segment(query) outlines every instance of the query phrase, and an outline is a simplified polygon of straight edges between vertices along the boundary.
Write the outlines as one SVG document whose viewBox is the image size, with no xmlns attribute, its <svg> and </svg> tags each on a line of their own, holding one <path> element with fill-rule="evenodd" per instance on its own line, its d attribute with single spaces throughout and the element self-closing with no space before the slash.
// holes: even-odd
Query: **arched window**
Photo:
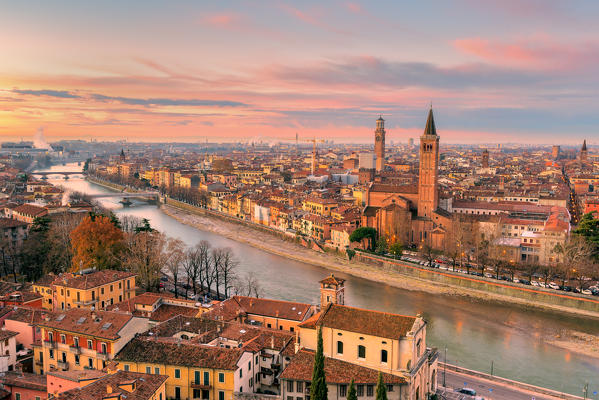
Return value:
<svg viewBox="0 0 599 400">
<path fill-rule="evenodd" d="M 343 342 L 341 341 L 337 341 L 337 354 L 343 354 Z"/>
<path fill-rule="evenodd" d="M 381 350 L 381 363 L 387 363 L 388 361 L 388 354 L 387 350 Z"/>
<path fill-rule="evenodd" d="M 365 346 L 361 345 L 359 345 L 358 348 L 358 358 L 366 358 L 366 351 Z"/>
<path fill-rule="evenodd" d="M 421 344 L 422 340 L 420 338 L 417 342 L 417 350 L 416 348 L 417 352 L 417 357 L 420 357 L 421 355 Z"/>
</svg>

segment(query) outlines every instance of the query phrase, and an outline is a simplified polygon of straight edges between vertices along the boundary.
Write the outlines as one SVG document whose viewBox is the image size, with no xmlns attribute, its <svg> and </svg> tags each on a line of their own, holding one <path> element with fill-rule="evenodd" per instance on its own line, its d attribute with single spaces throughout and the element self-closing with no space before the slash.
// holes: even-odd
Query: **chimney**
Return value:
<svg viewBox="0 0 599 400">
<path fill-rule="evenodd" d="M 107 394 L 111 394 L 113 391 L 112 387 L 109 383 L 106 387 L 106 392 Z"/>
<path fill-rule="evenodd" d="M 273 334 L 271 337 L 271 349 L 274 349 L 275 347 L 275 339 Z"/>
</svg>

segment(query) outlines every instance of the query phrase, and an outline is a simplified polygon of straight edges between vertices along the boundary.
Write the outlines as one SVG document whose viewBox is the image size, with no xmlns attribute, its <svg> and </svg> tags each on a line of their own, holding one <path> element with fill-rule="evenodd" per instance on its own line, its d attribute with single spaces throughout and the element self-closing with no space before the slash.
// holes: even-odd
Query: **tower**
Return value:
<svg viewBox="0 0 599 400">
<path fill-rule="evenodd" d="M 385 137 L 384 120 L 381 115 L 376 121 L 375 140 L 376 169 L 377 173 L 383 171 L 385 163 Z"/>
<path fill-rule="evenodd" d="M 559 145 L 553 145 L 552 148 L 552 157 L 554 160 L 558 160 L 560 155 L 560 151 L 561 149 Z"/>
<path fill-rule="evenodd" d="M 424 132 L 420 139 L 419 181 L 418 186 L 418 217 L 430 218 L 432 213 L 437 209 L 439 200 L 438 187 L 439 140 L 439 136 L 437 136 L 434 120 L 432 107 L 431 106 L 428 116 Z"/>
<path fill-rule="evenodd" d="M 323 309 L 330 303 L 344 305 L 344 284 L 345 280 L 341 278 L 335 277 L 332 273 L 330 276 L 320 281 L 321 305 L 321 309 Z"/>
<path fill-rule="evenodd" d="M 482 153 L 482 168 L 487 169 L 489 168 L 489 153 L 487 149 L 484 149 Z"/>
<path fill-rule="evenodd" d="M 588 154 L 587 150 L 586 139 L 583 142 L 583 143 L 580 154 L 580 161 L 582 162 L 586 162 L 587 160 Z"/>
</svg>

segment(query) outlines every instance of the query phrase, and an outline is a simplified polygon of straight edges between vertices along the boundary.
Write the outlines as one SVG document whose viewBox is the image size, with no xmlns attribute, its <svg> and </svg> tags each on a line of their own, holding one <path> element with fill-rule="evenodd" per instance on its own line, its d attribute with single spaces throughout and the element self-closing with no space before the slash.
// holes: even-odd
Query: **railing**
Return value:
<svg viewBox="0 0 599 400">
<path fill-rule="evenodd" d="M 69 363 L 65 361 L 57 361 L 57 367 L 65 371 L 69 369 Z"/>
<path fill-rule="evenodd" d="M 200 382 L 192 381 L 190 385 L 192 388 L 197 389 L 203 389 L 208 390 L 211 388 L 210 384 L 203 384 Z"/>
<path fill-rule="evenodd" d="M 73 345 L 71 346 L 70 347 L 70 351 L 74 353 L 75 354 L 80 355 L 81 353 L 81 347 Z"/>
<path fill-rule="evenodd" d="M 99 351 L 98 353 L 97 351 L 97 357 L 102 360 L 107 361 L 109 357 L 109 354 L 107 352 L 103 352 Z"/>
<path fill-rule="evenodd" d="M 57 347 L 57 343 L 56 341 L 44 340 L 43 342 L 46 347 L 55 348 Z"/>
</svg>

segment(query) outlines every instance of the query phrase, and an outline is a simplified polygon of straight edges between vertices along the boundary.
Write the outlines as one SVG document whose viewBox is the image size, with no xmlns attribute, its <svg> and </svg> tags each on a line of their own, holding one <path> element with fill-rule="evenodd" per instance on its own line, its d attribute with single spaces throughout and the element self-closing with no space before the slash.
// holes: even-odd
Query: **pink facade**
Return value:
<svg viewBox="0 0 599 400">
<path fill-rule="evenodd" d="M 16 337 L 17 343 L 21 343 L 25 347 L 31 349 L 34 342 L 41 340 L 41 330 L 37 333 L 35 327 L 26 322 L 19 321 L 8 319 L 7 318 L 4 322 L 5 329 L 13 331 L 20 333 Z"/>
<path fill-rule="evenodd" d="M 82 386 L 79 382 L 72 380 L 59 377 L 55 376 L 51 374 L 47 374 L 47 387 L 48 393 L 55 395 L 62 392 Z"/>
<path fill-rule="evenodd" d="M 47 399 L 47 391 L 40 391 L 32 389 L 13 386 L 9 386 L 5 385 L 5 390 L 9 391 L 11 394 L 10 400 L 16 400 L 17 396 L 17 393 L 20 394 L 20 400 L 36 400 L 36 397 L 42 399 Z"/>
</svg>

